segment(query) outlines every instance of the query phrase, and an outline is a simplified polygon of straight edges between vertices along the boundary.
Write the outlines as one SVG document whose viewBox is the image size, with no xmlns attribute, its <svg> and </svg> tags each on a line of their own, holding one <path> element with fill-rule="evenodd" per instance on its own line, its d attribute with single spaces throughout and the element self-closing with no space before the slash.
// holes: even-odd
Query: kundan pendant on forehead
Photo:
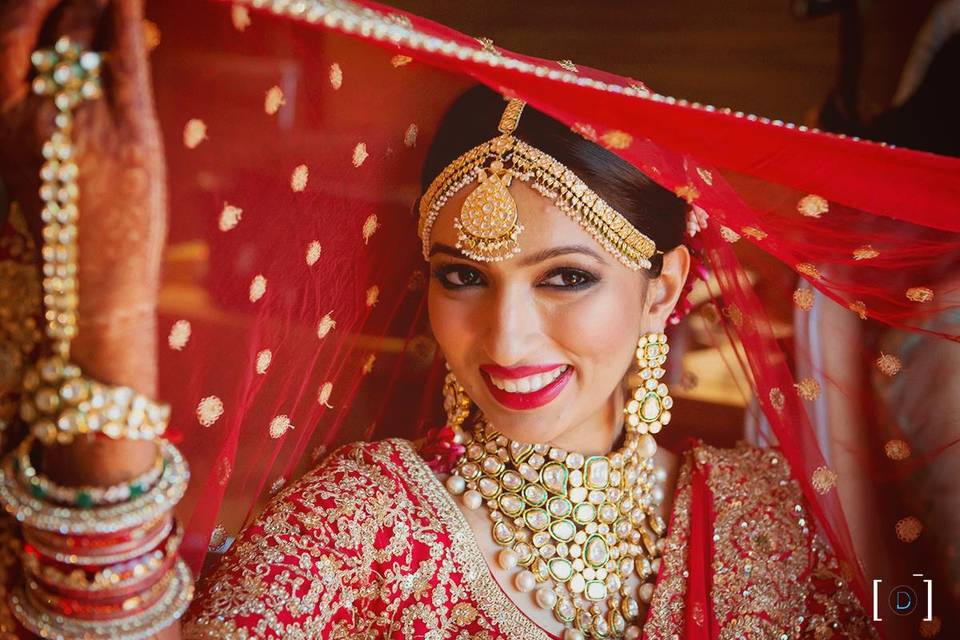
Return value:
<svg viewBox="0 0 960 640">
<path fill-rule="evenodd" d="M 478 183 L 465 200 L 453 224 L 457 232 L 456 246 L 465 256 L 480 261 L 501 261 L 521 251 L 518 240 L 524 228 L 520 222 L 517 205 L 509 189 L 515 179 L 526 183 L 577 222 L 609 252 L 631 269 L 651 268 L 650 258 L 656 253 L 656 244 L 595 193 L 571 170 L 551 156 L 513 136 L 525 106 L 522 100 L 510 99 L 499 122 L 500 135 L 464 153 L 451 163 L 435 178 L 421 198 L 419 228 L 424 258 L 429 259 L 431 231 L 442 207 L 461 190 L 474 183 Z"/>
<path fill-rule="evenodd" d="M 513 146 L 512 132 L 516 129 L 525 103 L 519 100 L 510 100 L 501 118 L 499 129 L 502 135 L 491 144 L 492 159 L 487 167 L 480 166 L 475 169 L 478 184 L 464 201 L 459 216 L 453 223 L 458 233 L 456 245 L 467 257 L 482 261 L 499 261 L 519 252 L 518 238 L 523 229 L 519 221 L 517 204 L 509 190 L 514 174 L 504 166 L 504 160 Z"/>
</svg>

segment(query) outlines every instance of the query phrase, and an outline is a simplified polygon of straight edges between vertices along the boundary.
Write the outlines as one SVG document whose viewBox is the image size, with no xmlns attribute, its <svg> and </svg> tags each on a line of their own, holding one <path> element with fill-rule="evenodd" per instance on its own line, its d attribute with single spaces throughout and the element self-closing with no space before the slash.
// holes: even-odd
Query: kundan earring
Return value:
<svg viewBox="0 0 960 640">
<path fill-rule="evenodd" d="M 646 334 L 639 339 L 636 354 L 641 382 L 635 389 L 625 408 L 627 427 L 641 434 L 658 434 L 670 421 L 673 401 L 669 394 L 666 384 L 659 380 L 665 375 L 664 366 L 669 349 L 666 334 L 654 332 Z"/>
<path fill-rule="evenodd" d="M 447 363 L 447 372 L 442 389 L 444 410 L 447 417 L 447 425 L 454 433 L 455 442 L 460 443 L 464 441 L 462 426 L 469 415 L 471 406 L 471 401 L 464 388 L 459 382 Z"/>
</svg>

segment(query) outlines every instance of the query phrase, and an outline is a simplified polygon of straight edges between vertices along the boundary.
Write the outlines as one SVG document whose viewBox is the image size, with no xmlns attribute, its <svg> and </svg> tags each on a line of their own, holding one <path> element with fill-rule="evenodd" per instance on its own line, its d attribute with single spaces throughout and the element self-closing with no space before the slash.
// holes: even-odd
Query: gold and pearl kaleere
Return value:
<svg viewBox="0 0 960 640">
<path fill-rule="evenodd" d="M 420 200 L 419 234 L 424 258 L 429 259 L 432 228 L 443 206 L 459 192 L 473 183 L 478 184 L 467 197 L 453 225 L 458 232 L 456 246 L 467 257 L 480 261 L 499 261 L 507 259 L 520 251 L 518 240 L 523 230 L 516 203 L 509 190 L 513 180 L 520 180 L 551 201 L 566 214 L 576 221 L 608 251 L 626 266 L 634 270 L 651 268 L 650 258 L 657 252 L 654 241 L 634 227 L 625 217 L 610 206 L 571 170 L 554 158 L 513 136 L 526 102 L 511 98 L 502 116 L 499 127 L 500 135 L 469 150 L 450 163 L 432 182 Z"/>
<path fill-rule="evenodd" d="M 44 163 L 40 169 L 43 230 L 42 260 L 46 335 L 49 340 L 49 353 L 37 361 L 24 377 L 20 416 L 31 428 L 32 433 L 45 444 L 69 444 L 79 434 L 100 433 L 111 438 L 153 439 L 163 435 L 169 420 L 170 406 L 155 402 L 128 387 L 112 387 L 88 378 L 70 358 L 71 341 L 77 336 L 78 278 L 78 231 L 79 205 L 78 166 L 74 158 L 73 131 L 73 111 L 83 100 L 95 100 L 102 95 L 100 76 L 102 57 L 94 52 L 86 51 L 66 37 L 61 37 L 51 49 L 32 52 L 31 60 L 37 73 L 32 85 L 35 94 L 52 98 L 56 109 L 54 132 L 42 147 Z"/>
</svg>

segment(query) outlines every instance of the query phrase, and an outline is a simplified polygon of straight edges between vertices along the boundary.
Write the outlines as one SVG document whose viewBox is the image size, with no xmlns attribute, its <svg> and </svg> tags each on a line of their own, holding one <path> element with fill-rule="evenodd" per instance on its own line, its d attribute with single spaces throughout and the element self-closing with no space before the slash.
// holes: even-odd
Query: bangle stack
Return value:
<svg viewBox="0 0 960 640">
<path fill-rule="evenodd" d="M 23 526 L 23 581 L 10 595 L 10 610 L 26 631 L 46 639 L 141 640 L 154 636 L 183 615 L 194 593 L 191 573 L 177 553 L 184 533 L 171 513 L 186 491 L 190 471 L 178 449 L 162 438 L 169 420 L 170 407 L 156 402 L 130 388 L 105 385 L 87 376 L 70 358 L 71 341 L 77 334 L 78 268 L 77 264 L 78 166 L 73 157 L 73 109 L 83 101 L 100 97 L 100 55 L 84 51 L 64 36 L 50 50 L 35 51 L 31 57 L 35 69 L 34 94 L 52 97 L 56 110 L 54 134 L 43 145 L 44 164 L 41 169 L 43 291 L 46 343 L 45 355 L 23 375 L 20 415 L 32 434 L 0 461 L 0 504 Z M 155 462 L 137 477 L 113 486 L 70 486 L 53 481 L 37 466 L 34 448 L 69 444 L 81 436 L 155 441 L 158 453 Z"/>
</svg>

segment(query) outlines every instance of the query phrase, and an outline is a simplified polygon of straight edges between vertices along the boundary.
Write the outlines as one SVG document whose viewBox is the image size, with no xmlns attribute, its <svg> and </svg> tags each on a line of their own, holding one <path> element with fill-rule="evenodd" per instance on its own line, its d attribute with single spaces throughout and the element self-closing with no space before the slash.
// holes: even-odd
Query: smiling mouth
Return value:
<svg viewBox="0 0 960 640">
<path fill-rule="evenodd" d="M 513 410 L 528 410 L 537 408 L 549 403 L 559 395 L 573 376 L 574 368 L 569 365 L 558 365 L 551 369 L 520 377 L 503 378 L 487 370 L 481 369 L 482 377 L 494 399 L 505 408 Z"/>
<path fill-rule="evenodd" d="M 499 389 L 511 393 L 530 393 L 538 391 L 551 383 L 555 380 L 567 369 L 568 365 L 559 365 L 552 370 L 520 378 L 500 378 L 488 373 L 489 379 L 492 384 Z"/>
</svg>

